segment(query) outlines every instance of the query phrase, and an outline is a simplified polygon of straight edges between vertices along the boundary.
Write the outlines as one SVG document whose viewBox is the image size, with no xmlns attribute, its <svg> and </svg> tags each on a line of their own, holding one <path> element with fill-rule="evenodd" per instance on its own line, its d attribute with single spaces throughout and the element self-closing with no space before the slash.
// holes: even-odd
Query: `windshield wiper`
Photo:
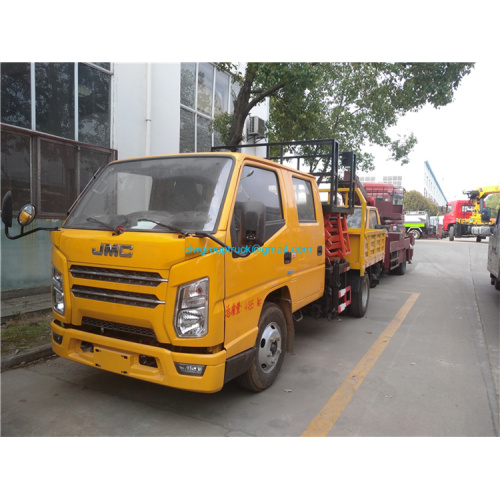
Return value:
<svg viewBox="0 0 500 500">
<path fill-rule="evenodd" d="M 116 235 L 120 235 L 121 234 L 125 231 L 125 227 L 121 226 L 113 227 L 103 222 L 91 217 L 90 217 L 85 220 L 95 222 L 105 227 L 111 231 Z"/>
<path fill-rule="evenodd" d="M 181 229 L 174 226 L 167 225 L 148 218 L 142 218 L 138 221 L 145 221 L 154 223 L 160 226 L 183 235 L 186 237 L 189 236 L 200 237 L 206 237 L 212 240 L 220 245 L 224 248 L 229 249 L 227 245 L 220 240 L 209 233 L 202 231 L 196 231 L 192 232 Z"/>
<path fill-rule="evenodd" d="M 157 225 L 181 234 L 187 237 L 189 233 L 185 231 L 174 226 L 164 224 L 148 218 L 141 218 L 137 220 L 140 221 L 144 221 L 151 222 Z"/>
</svg>

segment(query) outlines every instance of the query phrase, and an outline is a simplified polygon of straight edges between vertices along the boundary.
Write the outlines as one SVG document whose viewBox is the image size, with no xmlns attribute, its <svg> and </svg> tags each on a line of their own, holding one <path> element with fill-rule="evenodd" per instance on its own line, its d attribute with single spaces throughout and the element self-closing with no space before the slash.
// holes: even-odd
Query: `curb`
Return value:
<svg viewBox="0 0 500 500">
<path fill-rule="evenodd" d="M 20 365 L 26 363 L 40 359 L 46 357 L 53 355 L 54 353 L 50 344 L 38 347 L 37 347 L 18 354 L 2 357 L 1 362 L 1 369 L 3 370 L 8 368 L 12 368 Z"/>
<path fill-rule="evenodd" d="M 20 317 L 21 315 L 41 313 L 48 313 L 52 311 L 52 307 L 46 307 L 39 309 L 27 310 L 11 312 L 1 316 L 1 323 L 3 324 L 8 321 L 15 318 Z M 3 310 L 6 307 L 2 307 Z"/>
</svg>

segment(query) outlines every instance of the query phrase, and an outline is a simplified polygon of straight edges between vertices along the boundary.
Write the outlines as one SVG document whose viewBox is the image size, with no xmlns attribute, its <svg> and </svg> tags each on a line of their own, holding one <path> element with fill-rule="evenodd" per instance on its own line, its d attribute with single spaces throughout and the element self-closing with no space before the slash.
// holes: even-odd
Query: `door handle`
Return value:
<svg viewBox="0 0 500 500">
<path fill-rule="evenodd" d="M 292 253 L 289 251 L 288 251 L 284 253 L 284 263 L 286 264 L 290 264 L 292 260 Z"/>
</svg>

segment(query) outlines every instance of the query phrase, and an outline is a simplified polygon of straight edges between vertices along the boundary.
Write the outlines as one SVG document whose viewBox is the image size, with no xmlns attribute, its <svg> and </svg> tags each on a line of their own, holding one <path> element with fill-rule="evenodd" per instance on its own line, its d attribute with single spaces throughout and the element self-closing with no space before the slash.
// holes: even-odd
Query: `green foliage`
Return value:
<svg viewBox="0 0 500 500">
<path fill-rule="evenodd" d="M 440 207 L 424 196 L 419 192 L 415 190 L 410 190 L 412 191 L 405 192 L 404 199 L 404 207 L 405 211 L 426 211 L 429 216 L 435 216 L 441 213 L 442 211 Z"/>
<path fill-rule="evenodd" d="M 408 112 L 418 110 L 428 102 L 437 108 L 452 101 L 454 91 L 463 77 L 470 72 L 472 64 L 457 64 L 355 63 L 322 63 L 316 69 L 317 73 L 316 84 L 310 86 L 302 100 L 295 90 L 291 92 L 286 86 L 271 101 L 271 114 L 270 118 L 271 140 L 283 141 L 316 138 L 334 137 L 339 141 L 341 150 L 352 150 L 358 152 L 358 164 L 361 170 L 370 170 L 374 168 L 372 155 L 359 155 L 362 147 L 368 144 L 375 144 L 387 148 L 393 160 L 408 164 L 408 155 L 418 140 L 412 135 L 392 139 L 388 134 L 388 129 L 396 124 L 399 118 Z"/>
<path fill-rule="evenodd" d="M 464 63 L 248 63 L 242 72 L 236 64 L 218 63 L 218 68 L 231 72 L 233 80 L 239 82 L 242 88 L 235 102 L 235 111 L 231 118 L 216 120 L 215 128 L 227 139 L 227 144 L 236 145 L 241 141 L 245 119 L 256 104 L 270 96 L 270 117 L 268 128 L 270 142 L 332 138 L 339 140 L 341 150 L 357 151 L 358 167 L 362 170 L 373 170 L 373 155 L 361 152 L 364 145 L 375 144 L 387 148 L 391 158 L 404 164 L 408 162 L 408 155 L 418 140 L 412 134 L 394 139 L 388 135 L 388 129 L 397 124 L 398 119 L 406 113 L 418 110 L 428 103 L 438 108 L 452 102 L 454 93 L 464 76 L 470 73 L 474 64 Z"/>
<path fill-rule="evenodd" d="M 221 113 L 216 116 L 212 121 L 210 125 L 212 130 L 218 132 L 220 135 L 222 145 L 229 144 L 229 131 L 231 123 L 233 119 L 233 115 L 226 112 L 225 113 Z"/>
<path fill-rule="evenodd" d="M 491 208 L 491 213 L 496 215 L 500 206 L 500 194 L 492 194 L 487 197 L 485 202 L 485 206 Z"/>
</svg>

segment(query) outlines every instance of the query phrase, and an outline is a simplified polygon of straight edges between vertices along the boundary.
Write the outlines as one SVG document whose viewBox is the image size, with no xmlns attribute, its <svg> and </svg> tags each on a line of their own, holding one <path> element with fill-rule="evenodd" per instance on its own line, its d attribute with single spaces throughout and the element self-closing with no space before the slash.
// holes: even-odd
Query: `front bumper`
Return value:
<svg viewBox="0 0 500 500">
<path fill-rule="evenodd" d="M 191 391 L 210 393 L 219 391 L 223 387 L 226 361 L 226 350 L 213 354 L 201 354 L 172 352 L 165 348 L 135 343 L 123 340 L 106 337 L 75 329 L 62 327 L 59 323 L 52 321 L 52 347 L 54 352 L 61 357 L 94 367 L 115 373 L 174 388 Z M 174 363 L 201 365 L 206 366 L 203 375 L 184 375 L 179 373 Z"/>
</svg>

